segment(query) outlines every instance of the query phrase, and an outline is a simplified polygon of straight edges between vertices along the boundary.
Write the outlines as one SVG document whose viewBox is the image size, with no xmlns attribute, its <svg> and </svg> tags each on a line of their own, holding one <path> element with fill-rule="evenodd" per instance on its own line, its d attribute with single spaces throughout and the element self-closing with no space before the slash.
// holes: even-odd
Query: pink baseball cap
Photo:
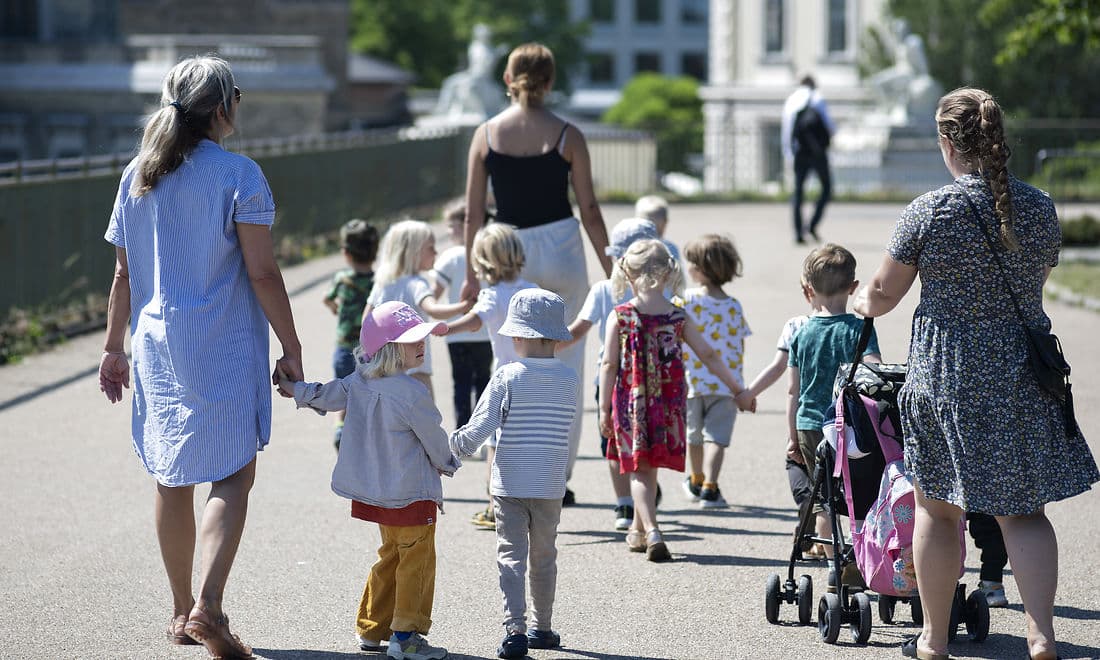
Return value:
<svg viewBox="0 0 1100 660">
<path fill-rule="evenodd" d="M 447 325 L 442 322 L 425 322 L 413 308 L 405 303 L 397 301 L 384 302 L 376 307 L 364 318 L 360 334 L 360 342 L 365 359 L 369 359 L 388 342 L 403 343 L 415 343 L 424 339 L 430 334 L 443 335 L 447 333 Z"/>
</svg>

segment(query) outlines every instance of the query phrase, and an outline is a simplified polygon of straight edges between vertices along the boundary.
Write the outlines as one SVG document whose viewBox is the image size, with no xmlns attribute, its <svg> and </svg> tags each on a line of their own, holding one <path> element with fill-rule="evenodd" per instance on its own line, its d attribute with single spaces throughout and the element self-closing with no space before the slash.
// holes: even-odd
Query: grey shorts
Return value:
<svg viewBox="0 0 1100 660">
<path fill-rule="evenodd" d="M 687 399 L 686 408 L 687 440 L 689 445 L 701 445 L 705 442 L 712 442 L 724 448 L 729 447 L 737 413 L 737 408 L 733 397 L 718 395 L 704 395 Z"/>
</svg>

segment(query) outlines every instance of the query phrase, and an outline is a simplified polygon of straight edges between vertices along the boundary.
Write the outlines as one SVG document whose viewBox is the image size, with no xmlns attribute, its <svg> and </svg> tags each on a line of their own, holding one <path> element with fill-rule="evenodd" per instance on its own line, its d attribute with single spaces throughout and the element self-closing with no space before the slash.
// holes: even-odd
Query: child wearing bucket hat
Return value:
<svg viewBox="0 0 1100 660">
<path fill-rule="evenodd" d="M 403 302 L 390 301 L 373 308 L 362 321 L 356 372 L 326 384 L 280 381 L 280 390 L 293 395 L 297 406 L 320 412 L 346 410 L 345 423 L 331 486 L 336 494 L 351 500 L 351 517 L 378 524 L 382 542 L 378 560 L 372 567 L 360 603 L 356 624 L 361 650 L 380 651 L 388 637 L 387 654 L 393 658 L 445 658 L 447 650 L 429 645 L 424 636 L 430 627 L 435 581 L 435 522 L 443 500 L 440 474 L 452 475 L 460 465 L 449 448 L 440 413 L 425 385 L 405 372 L 423 363 L 427 336 L 445 334 L 447 325 L 441 322 L 425 323 L 413 308 Z"/>
<path fill-rule="evenodd" d="M 576 412 L 577 373 L 553 355 L 557 343 L 571 337 L 565 323 L 565 303 L 559 295 L 535 287 L 516 292 L 510 300 L 506 320 L 498 332 L 512 342 L 519 359 L 496 369 L 469 422 L 450 436 L 450 450 L 460 457 L 474 453 L 490 437 L 499 433 L 492 466 L 490 491 L 496 520 L 499 578 L 505 602 L 504 638 L 497 652 L 500 658 L 524 658 L 529 648 L 554 648 L 560 644 L 560 636 L 551 628 L 556 579 L 556 535 L 565 489 L 569 447 L 569 434 Z M 532 626 L 527 629 L 525 576 L 529 560 L 532 601 Z"/>
</svg>

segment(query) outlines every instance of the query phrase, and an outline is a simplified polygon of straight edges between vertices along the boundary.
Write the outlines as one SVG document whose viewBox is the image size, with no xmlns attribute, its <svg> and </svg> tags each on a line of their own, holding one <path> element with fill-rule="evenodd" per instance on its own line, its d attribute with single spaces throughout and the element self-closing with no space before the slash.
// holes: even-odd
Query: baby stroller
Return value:
<svg viewBox="0 0 1100 660">
<path fill-rule="evenodd" d="M 849 515 L 853 539 L 861 540 L 861 526 L 873 508 L 878 511 L 886 489 L 894 484 L 882 481 L 888 466 L 901 457 L 897 393 L 905 379 L 905 365 L 865 364 L 858 360 L 854 364 L 841 366 L 837 377 L 835 420 L 825 420 L 825 439 L 818 448 L 814 481 L 814 498 L 820 493 L 829 516 L 832 538 L 822 539 L 814 534 L 813 498 L 802 505 L 785 584 L 773 573 L 766 584 L 766 618 L 776 624 L 780 602 L 797 603 L 800 623 L 809 625 L 813 600 L 811 577 L 805 574 L 794 582 L 794 564 L 801 556 L 801 551 L 813 542 L 832 545 L 829 591 L 818 601 L 818 629 L 823 642 L 836 643 L 841 625 L 848 623 L 854 643 L 867 643 L 871 629 L 870 599 L 863 585 L 845 585 L 844 573 L 860 575 L 856 565 L 856 548 L 845 540 L 839 516 Z M 915 590 L 910 541 L 901 553 L 909 552 L 908 562 L 885 562 L 894 570 L 904 565 L 909 573 L 896 575 L 866 574 L 859 576 L 879 587 L 878 611 L 883 623 L 893 623 L 896 603 L 908 602 L 915 625 L 923 624 L 921 604 Z M 980 591 L 965 597 L 965 587 L 959 585 L 952 608 L 949 636 L 953 640 L 959 623 L 964 623 L 973 641 L 983 641 L 988 634 L 989 608 Z M 873 330 L 872 319 L 865 319 L 855 355 L 863 356 Z M 893 474 L 898 477 L 899 463 L 891 466 Z M 909 506 L 907 524 L 912 524 L 912 510 Z"/>
</svg>

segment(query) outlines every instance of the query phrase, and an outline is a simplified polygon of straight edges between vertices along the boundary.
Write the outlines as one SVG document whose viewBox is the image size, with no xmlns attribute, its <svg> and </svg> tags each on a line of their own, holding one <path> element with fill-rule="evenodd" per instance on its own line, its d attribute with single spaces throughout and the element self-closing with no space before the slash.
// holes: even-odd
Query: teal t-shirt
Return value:
<svg viewBox="0 0 1100 660">
<path fill-rule="evenodd" d="M 821 430 L 826 414 L 833 401 L 833 388 L 840 364 L 853 361 L 863 323 L 862 319 L 852 314 L 844 314 L 836 316 L 811 316 L 794 337 L 790 345 L 788 366 L 799 368 L 800 384 L 799 403 L 796 415 L 796 430 Z M 877 335 L 873 332 L 864 355 L 879 353 Z"/>
</svg>

